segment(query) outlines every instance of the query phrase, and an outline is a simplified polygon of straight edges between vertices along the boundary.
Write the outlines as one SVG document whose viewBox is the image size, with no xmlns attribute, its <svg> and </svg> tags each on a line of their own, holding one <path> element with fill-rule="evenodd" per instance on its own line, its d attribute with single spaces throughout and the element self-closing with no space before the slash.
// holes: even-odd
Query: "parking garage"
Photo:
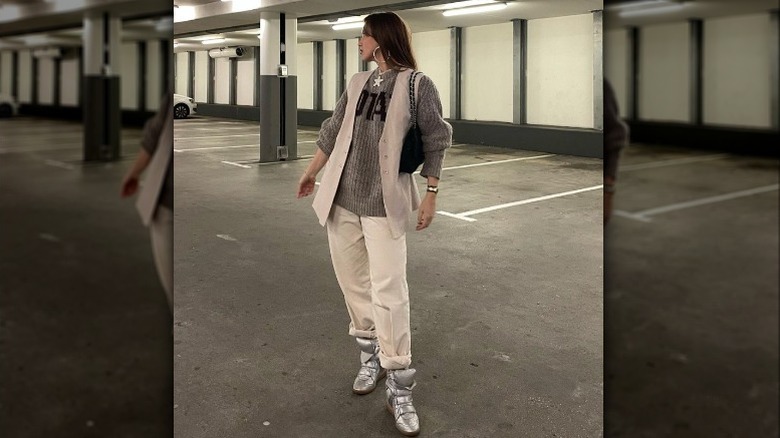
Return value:
<svg viewBox="0 0 780 438">
<path fill-rule="evenodd" d="M 508 2 L 500 11 L 444 17 L 449 2 L 280 2 L 264 7 L 248 1 L 176 0 L 171 23 L 169 6 L 111 0 L 62 11 L 62 2 L 9 12 L 4 1 L 0 16 L 0 91 L 18 115 L 0 121 L 2 248 L 26 248 L 20 253 L 2 252 L 3 348 L 24 353 L 3 358 L 0 373 L 19 377 L 3 387 L 3 425 L 32 436 L 63 431 L 79 436 L 398 436 L 378 393 L 359 397 L 349 391 L 359 354 L 345 327 L 349 321 L 329 257 L 327 239 L 307 200 L 295 200 L 297 181 L 315 153 L 319 130 L 353 74 L 378 67 L 357 58 L 359 28 L 349 24 L 376 10 L 394 10 L 410 24 L 419 69 L 435 82 L 454 138 L 444 163 L 436 218 L 429 230 L 408 233 L 414 364 L 419 374 L 415 397 L 425 436 L 633 436 L 737 433 L 752 429 L 768 435 L 777 430 L 777 159 L 777 13 L 767 1 L 738 7 L 706 1 L 663 12 L 603 8 L 601 1 Z M 144 122 L 153 115 L 168 84 L 178 98 L 172 156 L 175 164 L 175 296 L 173 330 L 149 246 L 149 237 L 131 203 L 118 198 L 119 183 L 138 152 Z M 632 142 L 621 155 L 612 219 L 603 228 L 603 78 L 614 84 L 621 115 L 631 127 Z M 109 24 L 110 63 L 89 64 L 87 23 Z M 91 99 L 84 77 L 92 75 L 115 87 L 108 99 Z M 35 422 L 20 413 L 36 411 Z"/>
</svg>

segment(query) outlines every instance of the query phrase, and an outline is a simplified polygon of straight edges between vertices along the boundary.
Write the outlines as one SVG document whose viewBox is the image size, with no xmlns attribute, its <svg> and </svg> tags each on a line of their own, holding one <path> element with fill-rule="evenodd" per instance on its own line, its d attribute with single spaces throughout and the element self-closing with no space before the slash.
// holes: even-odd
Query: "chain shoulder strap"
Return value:
<svg viewBox="0 0 780 438">
<path fill-rule="evenodd" d="M 415 89 L 416 77 L 422 73 L 418 71 L 414 71 L 410 77 L 409 93 L 410 107 L 411 118 L 413 127 L 417 125 L 417 113 L 416 96 Z"/>
</svg>

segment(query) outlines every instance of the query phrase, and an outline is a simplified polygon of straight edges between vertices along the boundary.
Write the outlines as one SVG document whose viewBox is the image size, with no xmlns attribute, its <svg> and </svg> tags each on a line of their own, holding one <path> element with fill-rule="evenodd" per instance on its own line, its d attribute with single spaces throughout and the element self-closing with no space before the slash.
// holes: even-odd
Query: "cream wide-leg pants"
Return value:
<svg viewBox="0 0 780 438">
<path fill-rule="evenodd" d="M 403 369 L 411 365 L 411 339 L 409 293 L 406 277 L 406 235 L 393 239 L 386 217 L 359 216 L 334 204 L 326 225 L 332 261 L 337 279 L 343 293 L 350 318 L 349 334 L 358 337 L 379 339 L 380 349 L 379 355 L 381 366 L 386 369 Z"/>
</svg>

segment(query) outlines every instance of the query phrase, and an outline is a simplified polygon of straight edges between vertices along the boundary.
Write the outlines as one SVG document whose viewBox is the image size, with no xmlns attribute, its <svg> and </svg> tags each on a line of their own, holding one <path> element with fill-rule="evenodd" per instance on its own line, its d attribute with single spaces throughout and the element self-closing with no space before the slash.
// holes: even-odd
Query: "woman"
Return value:
<svg viewBox="0 0 780 438">
<path fill-rule="evenodd" d="M 416 65 L 411 46 L 411 33 L 405 22 L 394 13 L 380 13 L 367 16 L 359 44 L 360 56 L 365 61 L 374 60 L 378 66 L 375 71 L 356 73 L 338 102 L 331 118 L 323 122 L 317 143 L 318 150 L 299 182 L 298 199 L 314 192 L 316 175 L 327 164 L 313 206 L 322 225 L 326 226 L 335 274 L 344 295 L 350 319 L 349 334 L 355 337 L 360 349 L 361 367 L 353 384 L 353 392 L 365 395 L 374 390 L 379 380 L 386 376 L 386 406 L 394 415 L 397 429 L 406 436 L 419 434 L 419 420 L 412 402 L 411 391 L 415 384 L 415 370 L 411 368 L 411 344 L 409 294 L 406 279 L 406 226 L 410 213 L 419 208 L 416 230 L 423 230 L 429 226 L 435 214 L 439 178 L 446 149 L 451 145 L 452 127 L 442 119 L 442 105 L 437 91 L 431 80 L 423 75 L 416 76 L 418 124 L 423 135 L 425 158 L 420 174 L 427 179 L 428 188 L 422 201 L 412 175 L 398 172 L 401 146 L 410 125 L 409 80 Z"/>
<path fill-rule="evenodd" d="M 173 315 L 173 176 L 172 168 L 173 140 L 173 108 L 172 93 L 166 93 L 160 101 L 160 107 L 155 116 L 147 121 L 143 130 L 142 147 L 133 165 L 122 181 L 121 197 L 130 197 L 138 191 L 140 175 L 146 171 L 146 180 L 136 205 L 143 223 L 150 228 L 150 232 L 155 262 L 160 279 L 165 291 L 171 313 Z"/>
</svg>

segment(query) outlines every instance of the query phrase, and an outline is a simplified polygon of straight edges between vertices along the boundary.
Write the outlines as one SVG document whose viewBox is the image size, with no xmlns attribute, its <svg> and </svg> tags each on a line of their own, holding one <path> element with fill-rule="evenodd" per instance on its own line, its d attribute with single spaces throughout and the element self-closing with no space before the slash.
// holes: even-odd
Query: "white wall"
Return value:
<svg viewBox="0 0 780 438">
<path fill-rule="evenodd" d="M 158 111 L 160 104 L 160 100 L 164 92 L 162 82 L 162 74 L 161 55 L 162 45 L 160 41 L 147 41 L 146 58 L 146 109 L 150 111 Z M 169 67 L 173 70 L 173 64 Z"/>
<path fill-rule="evenodd" d="M 513 122 L 512 89 L 513 68 L 511 63 L 513 47 L 513 26 L 510 22 L 501 24 L 464 28 L 462 36 L 462 52 L 463 58 L 462 73 L 463 77 L 461 103 L 462 119 L 469 120 Z"/>
<path fill-rule="evenodd" d="M 188 60 L 189 52 L 176 53 L 176 67 L 175 90 L 175 94 L 188 95 L 188 85 L 189 69 Z"/>
<path fill-rule="evenodd" d="M 689 102 L 690 42 L 689 26 L 687 22 L 642 27 L 640 31 L 638 105 L 638 119 L 656 121 L 690 122 L 690 106 Z"/>
<path fill-rule="evenodd" d="M 296 54 L 298 66 L 297 85 L 297 107 L 303 109 L 313 109 L 313 74 L 314 70 L 313 61 L 313 43 L 303 43 L 297 45 Z"/>
<path fill-rule="evenodd" d="M 336 96 L 336 83 L 337 79 L 336 70 L 336 41 L 325 41 L 323 44 L 323 100 L 323 110 L 334 110 L 337 100 L 340 96 Z"/>
<path fill-rule="evenodd" d="M 238 58 L 237 65 L 237 82 L 236 93 L 237 91 L 236 102 L 237 105 L 254 105 L 255 84 L 257 81 L 255 77 L 255 60 L 254 56 L 248 56 L 246 53 L 243 58 Z M 249 55 L 253 53 L 250 49 L 256 49 L 254 48 L 247 48 Z"/>
<path fill-rule="evenodd" d="M 9 51 L 0 51 L 0 94 L 11 95 L 12 93 L 13 56 L 13 52 Z"/>
<path fill-rule="evenodd" d="M 32 58 L 30 50 L 22 50 L 18 52 L 18 88 L 19 94 L 18 99 L 19 103 L 32 103 Z"/>
<path fill-rule="evenodd" d="M 627 29 L 616 29 L 604 31 L 604 76 L 611 84 L 614 89 L 619 108 L 619 113 L 622 117 L 626 117 L 628 113 L 627 104 L 628 106 L 629 74 L 629 63 L 627 62 L 629 54 L 629 35 Z"/>
<path fill-rule="evenodd" d="M 437 31 L 418 33 L 414 34 L 412 40 L 413 50 L 418 66 L 418 70 L 421 71 L 433 81 L 439 93 L 441 99 L 443 110 L 443 114 L 445 118 L 450 117 L 450 65 L 451 61 L 450 40 L 450 30 Z"/>
<path fill-rule="evenodd" d="M 770 63 L 772 55 L 770 44 L 772 34 L 769 14 L 758 14 L 705 20 L 703 26 L 703 120 L 704 124 L 727 125 L 735 125 L 762 128 L 771 128 L 771 90 Z"/>
<path fill-rule="evenodd" d="M 196 102 L 207 102 L 208 94 L 208 73 L 209 57 L 207 51 L 197 51 L 195 54 L 194 90 L 194 96 L 192 96 Z"/>
<path fill-rule="evenodd" d="M 215 103 L 222 104 L 230 104 L 230 82 L 231 78 L 230 71 L 230 58 L 216 58 L 215 61 L 215 94 L 214 92 Z"/>
<path fill-rule="evenodd" d="M 591 14 L 529 20 L 528 24 L 527 87 L 527 123 L 532 124 L 590 128 L 594 128 L 593 97 L 593 18 Z M 503 56 L 501 60 L 511 66 L 511 55 Z M 504 93 L 512 96 L 512 86 L 504 88 Z"/>
<path fill-rule="evenodd" d="M 79 106 L 79 96 L 81 79 L 79 76 L 79 64 L 81 61 L 77 54 L 75 56 L 63 58 L 60 65 L 60 78 L 57 79 L 60 81 L 60 106 Z"/>
<path fill-rule="evenodd" d="M 134 43 L 123 43 L 120 48 L 121 52 L 121 66 L 120 76 L 121 98 L 121 108 L 134 110 L 138 108 L 138 86 L 139 82 L 138 71 L 138 44 Z"/>
<path fill-rule="evenodd" d="M 50 58 L 38 58 L 38 104 L 47 105 L 52 105 L 54 102 L 54 59 Z"/>
</svg>

